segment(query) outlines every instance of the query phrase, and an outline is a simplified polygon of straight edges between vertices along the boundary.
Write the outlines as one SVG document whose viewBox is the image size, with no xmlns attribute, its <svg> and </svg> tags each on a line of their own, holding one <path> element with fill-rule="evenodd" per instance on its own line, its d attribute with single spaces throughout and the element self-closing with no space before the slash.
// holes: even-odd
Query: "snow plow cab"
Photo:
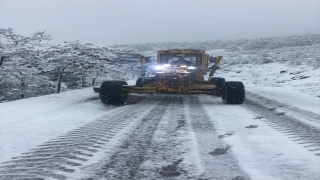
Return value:
<svg viewBox="0 0 320 180">
<path fill-rule="evenodd" d="M 130 93 L 141 93 L 164 94 L 201 94 L 214 95 L 222 98 L 222 101 L 226 104 L 243 104 L 245 97 L 245 89 L 243 83 L 238 81 L 225 81 L 225 79 L 220 77 L 213 77 L 216 70 L 217 70 L 223 56 L 219 56 L 215 58 L 211 57 L 201 50 L 187 49 L 173 49 L 169 50 L 159 50 L 157 56 L 157 64 L 152 71 L 153 76 L 146 77 L 146 58 L 142 56 L 140 60 L 141 72 L 141 77 L 138 78 L 135 86 L 130 86 L 124 81 L 104 81 L 99 88 L 94 90 L 99 93 L 100 98 L 103 103 L 111 103 L 122 104 L 126 102 Z M 204 77 L 209 73 L 207 81 Z M 213 65 L 209 67 L 210 61 Z"/>
</svg>

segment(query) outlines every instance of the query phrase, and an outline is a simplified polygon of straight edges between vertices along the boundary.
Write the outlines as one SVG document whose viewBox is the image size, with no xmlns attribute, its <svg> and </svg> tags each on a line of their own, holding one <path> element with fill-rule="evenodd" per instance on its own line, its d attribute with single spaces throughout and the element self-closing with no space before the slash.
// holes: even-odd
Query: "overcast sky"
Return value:
<svg viewBox="0 0 320 180">
<path fill-rule="evenodd" d="M 97 45 L 130 44 L 160 42 L 177 42 L 215 40 L 274 37 L 278 37 L 314 33 L 320 34 L 320 0 L 0 0 L 0 28 L 13 28 L 15 32 L 30 36 L 33 32 L 44 30 L 53 37 L 52 43 L 61 43 L 67 40 L 79 40 L 84 43 L 91 42 Z"/>
</svg>

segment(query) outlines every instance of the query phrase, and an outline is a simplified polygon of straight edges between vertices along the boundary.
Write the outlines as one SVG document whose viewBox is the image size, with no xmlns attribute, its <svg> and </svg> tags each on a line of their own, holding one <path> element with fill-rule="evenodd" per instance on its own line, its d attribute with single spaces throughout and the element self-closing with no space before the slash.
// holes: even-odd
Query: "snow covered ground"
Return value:
<svg viewBox="0 0 320 180">
<path fill-rule="evenodd" d="M 320 179 L 320 151 L 308 149 L 272 127 L 265 121 L 260 121 L 265 117 L 260 117 L 246 105 L 234 106 L 222 105 L 220 98 L 203 95 L 198 95 L 199 100 L 217 130 L 217 134 L 231 149 L 242 169 L 253 179 L 263 180 Z M 25 153 L 38 146 L 72 130 L 81 127 L 102 117 L 110 116 L 120 111 L 128 109 L 130 105 L 118 107 L 102 105 L 97 94 L 90 88 L 86 88 L 62 93 L 14 101 L 0 104 L 0 163 L 6 162 Z M 284 112 L 296 118 L 295 108 L 304 112 L 315 115 L 313 119 L 300 117 L 301 122 L 320 130 L 320 120 L 316 118 L 320 116 L 320 70 L 305 66 L 299 66 L 293 67 L 287 64 L 271 63 L 262 65 L 223 66 L 217 71 L 216 76 L 225 77 L 227 81 L 242 80 L 246 86 L 248 101 L 262 101 L 265 97 L 273 102 L 268 105 L 274 105 L 274 101 L 287 107 L 278 106 L 276 111 Z M 195 163 L 198 169 L 197 173 L 206 168 L 206 162 L 199 161 Z M 106 158 L 104 153 L 96 153 L 94 159 Z M 109 146 L 118 146 L 119 141 L 114 140 L 109 142 Z M 202 135 L 197 137 L 191 133 L 187 137 L 211 139 Z M 193 153 L 203 146 L 191 147 Z M 159 140 L 165 136 L 161 137 L 161 129 L 157 129 Z M 130 133 L 130 128 L 121 130 L 125 134 Z M 185 107 L 180 107 L 185 112 L 190 111 Z M 255 124 L 257 128 L 245 128 Z M 134 79 L 128 83 L 134 85 Z M 197 157 L 196 153 L 190 154 Z M 171 114 L 165 114 L 164 118 Z M 163 126 L 167 125 L 163 120 Z M 75 175 L 74 178 L 82 178 Z"/>
<path fill-rule="evenodd" d="M 214 75 L 218 77 L 224 77 L 228 81 L 242 81 L 245 85 L 247 90 L 254 93 L 260 94 L 268 98 L 273 99 L 286 104 L 319 114 L 320 114 L 320 70 L 313 67 L 302 65 L 304 66 L 294 66 L 282 63 L 268 63 L 270 64 L 258 65 L 242 65 L 222 66 L 220 70 Z"/>
</svg>

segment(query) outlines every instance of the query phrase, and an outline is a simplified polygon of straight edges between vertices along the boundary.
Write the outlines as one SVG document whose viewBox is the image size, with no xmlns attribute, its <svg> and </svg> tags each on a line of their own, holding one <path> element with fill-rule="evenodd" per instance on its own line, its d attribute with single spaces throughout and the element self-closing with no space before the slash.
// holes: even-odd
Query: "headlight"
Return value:
<svg viewBox="0 0 320 180">
<path fill-rule="evenodd" d="M 195 69 L 197 68 L 193 66 L 189 66 L 188 69 Z"/>
<path fill-rule="evenodd" d="M 172 65 L 170 64 L 165 64 L 162 66 L 169 67 Z"/>
<path fill-rule="evenodd" d="M 155 66 L 155 70 L 160 70 L 164 69 L 164 66 Z"/>
<path fill-rule="evenodd" d="M 186 65 L 181 65 L 180 67 L 182 68 L 186 68 L 188 66 Z"/>
</svg>

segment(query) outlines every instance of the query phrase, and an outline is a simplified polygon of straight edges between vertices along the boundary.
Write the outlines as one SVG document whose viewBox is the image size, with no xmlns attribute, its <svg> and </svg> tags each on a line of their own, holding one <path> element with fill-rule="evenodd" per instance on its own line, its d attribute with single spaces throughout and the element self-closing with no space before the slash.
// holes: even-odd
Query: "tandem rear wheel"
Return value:
<svg viewBox="0 0 320 180">
<path fill-rule="evenodd" d="M 128 85 L 127 82 L 123 81 L 104 81 L 101 85 L 99 94 L 101 102 L 107 104 L 124 104 L 128 99 L 129 93 L 126 91 L 124 86 L 122 85 Z"/>
<path fill-rule="evenodd" d="M 245 88 L 242 82 L 236 81 L 227 81 L 222 84 L 222 88 L 223 92 L 222 99 L 223 103 L 228 104 L 241 104 L 244 102 L 245 98 Z"/>
</svg>

